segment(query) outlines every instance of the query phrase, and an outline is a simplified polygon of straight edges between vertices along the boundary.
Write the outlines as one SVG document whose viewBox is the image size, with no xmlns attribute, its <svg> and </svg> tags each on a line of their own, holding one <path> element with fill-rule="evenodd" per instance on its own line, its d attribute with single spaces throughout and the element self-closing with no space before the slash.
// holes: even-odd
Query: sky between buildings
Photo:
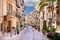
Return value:
<svg viewBox="0 0 60 40">
<path fill-rule="evenodd" d="M 25 8 L 25 13 L 27 17 L 35 8 L 34 7 L 34 6 L 36 2 L 41 1 L 39 0 L 24 0 Z"/>
<path fill-rule="evenodd" d="M 27 17 L 34 9 L 34 6 L 26 6 L 25 9 L 26 10 L 25 13 Z"/>
</svg>

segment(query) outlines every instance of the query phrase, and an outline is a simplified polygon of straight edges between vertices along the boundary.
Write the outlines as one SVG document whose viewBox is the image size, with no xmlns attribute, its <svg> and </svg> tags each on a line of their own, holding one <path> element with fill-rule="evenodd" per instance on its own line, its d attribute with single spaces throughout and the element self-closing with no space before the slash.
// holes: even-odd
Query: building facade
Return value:
<svg viewBox="0 0 60 40">
<path fill-rule="evenodd" d="M 1 17 L 0 20 L 1 20 L 1 22 L 0 25 L 2 26 L 0 27 L 1 29 L 0 30 L 2 30 L 2 31 L 4 33 L 4 32 L 10 31 L 11 33 L 13 30 L 16 29 L 16 27 L 20 28 L 21 18 L 23 17 L 24 18 L 23 16 L 25 16 L 25 14 L 24 14 L 24 0 L 23 1 L 22 0 L 0 0 L 1 5 L 0 5 L 0 9 L 1 10 L 0 13 L 1 15 L 0 15 Z M 23 16 L 21 16 L 23 14 Z M 22 14 L 21 13 L 22 12 Z M 23 3 L 23 4 L 22 3 Z M 22 8 L 23 7 L 23 8 Z M 22 9 L 21 8 L 22 8 Z"/>
<path fill-rule="evenodd" d="M 57 4 L 56 9 L 56 22 L 57 32 L 59 32 L 60 34 L 60 4 L 59 0 L 56 0 Z"/>
<path fill-rule="evenodd" d="M 18 12 L 20 16 L 21 20 L 21 22 L 24 26 L 25 20 L 25 11 L 24 0 L 17 0 L 17 4 L 21 7 L 19 9 L 18 7 Z"/>
<path fill-rule="evenodd" d="M 39 13 L 40 17 L 40 27 L 43 27 L 43 21 L 46 20 L 47 25 L 46 23 L 47 27 L 52 27 L 56 28 L 57 26 L 57 30 L 59 30 L 60 20 L 59 21 L 60 16 L 58 15 L 60 15 L 59 10 L 60 4 L 58 0 L 56 0 L 53 5 L 54 5 L 54 8 L 52 8 L 52 4 L 53 3 L 49 2 L 48 1 L 49 5 L 44 7 L 43 11 L 40 11 L 40 15 Z M 40 7 L 39 5 L 40 3 L 39 1 L 37 4 L 36 2 L 35 9 L 39 11 Z M 52 11 L 53 9 L 53 13 Z"/>
<path fill-rule="evenodd" d="M 28 19 L 28 24 L 32 26 L 34 26 L 34 29 L 35 27 L 38 31 L 39 23 L 39 15 L 37 14 L 38 12 L 39 11 L 35 10 L 28 16 L 27 21 Z"/>
<path fill-rule="evenodd" d="M 43 25 L 44 16 L 44 12 L 40 11 L 40 2 L 41 1 L 37 2 L 35 6 L 35 10 L 37 10 L 37 12 L 39 23 L 40 28 L 42 29 Z"/>
<path fill-rule="evenodd" d="M 45 8 L 46 11 L 45 12 L 46 16 L 45 14 L 46 17 L 47 27 L 52 27 L 57 28 L 57 31 L 60 30 L 59 28 L 60 26 L 60 21 L 59 16 L 60 18 L 59 13 L 60 15 L 59 11 L 59 7 L 60 3 L 59 4 L 58 0 L 56 0 L 53 5 L 54 5 L 54 8 L 51 7 L 53 6 L 46 6 L 46 10 Z M 50 3 L 50 5 L 51 5 L 51 4 Z"/>
</svg>

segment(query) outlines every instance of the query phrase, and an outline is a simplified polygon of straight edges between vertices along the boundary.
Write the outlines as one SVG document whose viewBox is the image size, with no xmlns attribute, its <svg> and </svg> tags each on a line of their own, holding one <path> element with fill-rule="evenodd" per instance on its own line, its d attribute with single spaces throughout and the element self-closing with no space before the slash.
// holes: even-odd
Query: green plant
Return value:
<svg viewBox="0 0 60 40">
<path fill-rule="evenodd" d="M 17 12 L 15 15 L 16 17 L 21 18 L 20 14 Z"/>
<path fill-rule="evenodd" d="M 16 27 L 17 35 L 19 32 L 18 26 Z"/>
<path fill-rule="evenodd" d="M 16 12 L 15 16 L 18 17 L 18 12 Z"/>
<path fill-rule="evenodd" d="M 23 26 L 23 24 L 20 24 L 20 28 L 24 27 Z"/>
<path fill-rule="evenodd" d="M 49 31 L 49 32 L 53 32 L 54 37 L 53 38 L 52 40 L 60 40 L 60 33 L 57 33 L 55 32 L 56 30 L 57 29 L 52 27 Z"/>
<path fill-rule="evenodd" d="M 43 30 L 47 32 L 48 29 L 46 25 L 46 20 L 44 20 L 43 25 Z"/>
<path fill-rule="evenodd" d="M 47 3 L 51 1 L 52 2 L 52 6 L 55 6 L 53 5 L 56 0 L 41 0 L 40 5 L 40 10 L 41 12 L 44 8 L 45 7 L 50 5 Z"/>
<path fill-rule="evenodd" d="M 60 33 L 54 33 L 54 35 L 53 40 L 60 40 Z"/>
<path fill-rule="evenodd" d="M 50 32 L 55 32 L 56 30 L 56 28 L 52 28 L 51 27 Z"/>
</svg>

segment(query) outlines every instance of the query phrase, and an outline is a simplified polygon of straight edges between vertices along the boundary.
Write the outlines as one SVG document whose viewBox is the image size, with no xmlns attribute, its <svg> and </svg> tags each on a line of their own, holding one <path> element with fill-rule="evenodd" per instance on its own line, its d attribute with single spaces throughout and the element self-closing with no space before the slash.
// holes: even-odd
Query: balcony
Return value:
<svg viewBox="0 0 60 40">
<path fill-rule="evenodd" d="M 47 14 L 46 18 L 47 16 L 47 19 L 51 19 L 52 18 L 52 14 Z"/>
<path fill-rule="evenodd" d="M 57 19 L 55 20 L 60 21 L 60 16 L 55 18 Z"/>
<path fill-rule="evenodd" d="M 21 18 L 21 16 L 17 13 L 14 15 L 18 18 Z"/>
<path fill-rule="evenodd" d="M 18 0 L 16 0 L 16 5 L 19 9 L 20 7 L 20 5 L 18 4 L 20 4 Z"/>
<path fill-rule="evenodd" d="M 16 4 L 17 7 L 20 8 L 20 6 Z"/>
<path fill-rule="evenodd" d="M 16 12 L 9 10 L 8 10 L 7 13 L 7 15 L 13 15 L 14 17 L 15 13 Z"/>
<path fill-rule="evenodd" d="M 7 13 L 7 15 L 12 15 L 12 11 L 10 10 L 8 10 Z"/>
</svg>

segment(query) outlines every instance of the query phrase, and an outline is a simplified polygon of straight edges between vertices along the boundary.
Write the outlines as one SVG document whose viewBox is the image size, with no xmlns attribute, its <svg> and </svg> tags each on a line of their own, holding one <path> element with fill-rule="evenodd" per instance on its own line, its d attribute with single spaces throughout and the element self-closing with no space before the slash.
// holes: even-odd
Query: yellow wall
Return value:
<svg viewBox="0 0 60 40">
<path fill-rule="evenodd" d="M 7 3 L 11 5 L 12 5 L 13 9 L 13 11 L 16 11 L 16 2 L 13 0 L 7 0 Z"/>
</svg>

